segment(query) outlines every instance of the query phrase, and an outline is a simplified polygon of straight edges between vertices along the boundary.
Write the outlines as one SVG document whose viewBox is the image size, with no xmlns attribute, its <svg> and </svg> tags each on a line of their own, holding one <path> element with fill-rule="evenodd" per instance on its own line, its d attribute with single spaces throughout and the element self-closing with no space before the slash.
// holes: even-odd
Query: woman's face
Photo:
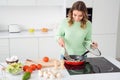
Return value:
<svg viewBox="0 0 120 80">
<path fill-rule="evenodd" d="M 73 16 L 72 16 L 74 20 L 74 21 L 79 22 L 82 20 L 83 16 L 83 15 L 82 11 L 74 10 L 73 11 Z"/>
</svg>

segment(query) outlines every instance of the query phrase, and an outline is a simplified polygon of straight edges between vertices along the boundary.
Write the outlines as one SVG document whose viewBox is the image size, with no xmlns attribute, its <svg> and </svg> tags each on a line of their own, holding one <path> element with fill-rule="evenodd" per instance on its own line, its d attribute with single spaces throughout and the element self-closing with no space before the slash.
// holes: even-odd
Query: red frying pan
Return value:
<svg viewBox="0 0 120 80">
<path fill-rule="evenodd" d="M 86 49 L 87 50 L 84 54 L 80 55 L 68 55 L 68 54 L 65 48 L 64 47 L 65 51 L 64 58 L 66 64 L 71 65 L 81 65 L 85 63 L 85 55 L 88 53 L 90 53 L 96 56 L 100 56 L 101 54 L 100 50 L 98 48 L 92 49 L 93 48 L 90 49 L 84 46 Z"/>
</svg>

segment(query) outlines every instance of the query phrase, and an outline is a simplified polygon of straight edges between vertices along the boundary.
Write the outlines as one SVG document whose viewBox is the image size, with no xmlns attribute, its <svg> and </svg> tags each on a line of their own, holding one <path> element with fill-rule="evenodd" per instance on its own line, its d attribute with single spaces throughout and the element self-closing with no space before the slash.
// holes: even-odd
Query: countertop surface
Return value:
<svg viewBox="0 0 120 80">
<path fill-rule="evenodd" d="M 66 69 L 62 70 L 61 71 L 61 72 L 63 76 L 63 78 L 59 80 L 119 80 L 120 78 L 120 72 L 105 73 L 99 73 L 93 74 L 89 74 L 75 75 L 70 76 Z M 6 73 L 6 75 L 7 79 L 5 80 L 21 80 L 22 75 L 17 75 L 17 76 L 9 74 Z M 28 80 L 46 80 L 46 79 L 42 78 L 39 76 L 38 75 L 38 71 L 36 71 L 30 76 L 32 77 Z M 104 57 L 115 65 L 120 68 L 120 61 L 119 63 L 116 59 L 112 58 Z M 48 78 L 47 80 L 50 80 Z M 1 79 L 1 74 L 0 77 Z M 54 79 L 57 80 L 59 79 Z"/>
<path fill-rule="evenodd" d="M 55 31 L 54 30 L 50 30 L 47 32 L 42 32 L 38 30 L 34 32 L 24 31 L 16 33 L 10 33 L 7 31 L 1 31 L 0 34 L 0 38 L 20 38 L 29 37 L 33 38 L 40 37 L 54 37 L 55 35 Z"/>
</svg>

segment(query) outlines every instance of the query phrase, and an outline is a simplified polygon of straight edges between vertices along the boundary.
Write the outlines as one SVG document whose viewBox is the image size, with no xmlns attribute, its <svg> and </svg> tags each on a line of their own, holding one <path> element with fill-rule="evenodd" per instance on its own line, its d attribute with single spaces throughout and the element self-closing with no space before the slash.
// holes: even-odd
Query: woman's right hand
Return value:
<svg viewBox="0 0 120 80">
<path fill-rule="evenodd" d="M 60 39 L 59 37 L 58 42 L 61 47 L 64 47 L 65 46 L 64 41 L 61 37 Z"/>
</svg>

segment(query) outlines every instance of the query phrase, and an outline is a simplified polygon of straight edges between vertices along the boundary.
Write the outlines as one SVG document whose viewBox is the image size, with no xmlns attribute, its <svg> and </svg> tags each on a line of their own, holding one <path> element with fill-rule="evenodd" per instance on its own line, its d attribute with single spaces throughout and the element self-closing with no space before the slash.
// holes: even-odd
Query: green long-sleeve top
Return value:
<svg viewBox="0 0 120 80">
<path fill-rule="evenodd" d="M 81 23 L 79 22 L 75 22 L 71 25 L 73 26 L 69 26 L 68 22 L 68 18 L 64 19 L 60 25 L 56 35 L 58 41 L 59 38 L 63 38 L 64 40 L 66 49 L 70 56 L 71 55 L 82 55 L 86 50 L 84 46 L 86 46 L 90 48 L 91 39 L 92 31 L 91 26 L 91 22 L 88 20 L 86 24 L 86 28 L 84 28 L 84 29 L 80 27 Z M 62 51 L 63 53 L 64 55 L 64 51 Z"/>
</svg>

